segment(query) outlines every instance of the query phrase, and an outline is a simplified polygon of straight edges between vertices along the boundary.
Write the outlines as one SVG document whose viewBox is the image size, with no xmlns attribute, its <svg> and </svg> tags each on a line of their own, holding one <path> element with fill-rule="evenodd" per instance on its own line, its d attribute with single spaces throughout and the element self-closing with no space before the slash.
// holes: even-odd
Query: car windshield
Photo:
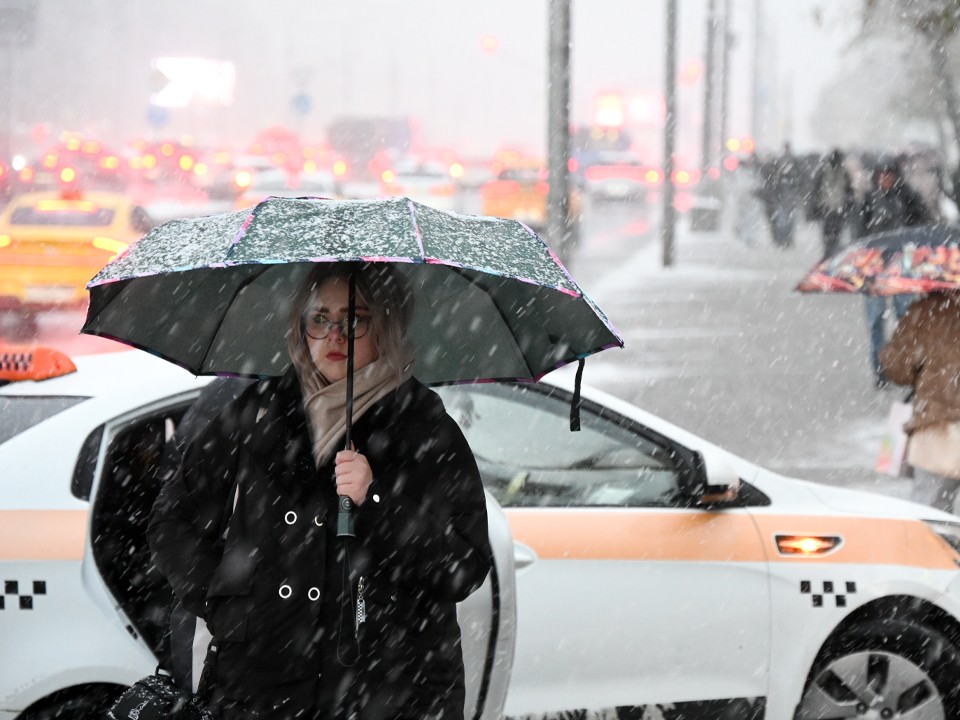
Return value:
<svg viewBox="0 0 960 720">
<path fill-rule="evenodd" d="M 0 426 L 0 444 L 4 443 L 23 432 L 36 425 L 82 402 L 88 398 L 72 396 L 68 397 L 50 396 L 0 396 L 0 417 L 4 418 Z"/>
<path fill-rule="evenodd" d="M 113 220 L 114 214 L 114 209 L 100 207 L 84 208 L 66 207 L 49 209 L 41 207 L 30 206 L 15 208 L 11 213 L 10 224 L 24 226 L 71 226 L 102 227 L 109 226 Z"/>
</svg>

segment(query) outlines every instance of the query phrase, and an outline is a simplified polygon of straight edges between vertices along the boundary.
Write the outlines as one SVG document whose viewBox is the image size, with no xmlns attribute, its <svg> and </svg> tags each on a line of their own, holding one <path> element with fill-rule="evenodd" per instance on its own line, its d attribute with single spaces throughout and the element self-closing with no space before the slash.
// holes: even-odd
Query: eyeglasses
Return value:
<svg viewBox="0 0 960 720">
<path fill-rule="evenodd" d="M 333 321 L 320 314 L 314 313 L 307 313 L 303 319 L 304 332 L 312 339 L 321 340 L 326 338 L 334 327 L 338 327 L 340 336 L 347 337 L 348 323 L 347 318 L 337 321 Z M 372 317 L 357 315 L 354 319 L 353 327 L 355 340 L 361 338 L 368 332 Z"/>
</svg>

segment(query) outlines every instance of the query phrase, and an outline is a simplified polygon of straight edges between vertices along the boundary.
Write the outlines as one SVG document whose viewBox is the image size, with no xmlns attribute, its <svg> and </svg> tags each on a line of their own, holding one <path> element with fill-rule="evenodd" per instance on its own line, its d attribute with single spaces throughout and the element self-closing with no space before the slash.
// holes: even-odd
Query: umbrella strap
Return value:
<svg viewBox="0 0 960 720">
<path fill-rule="evenodd" d="M 573 432 L 580 431 L 581 382 L 585 363 L 584 357 L 578 360 L 578 366 L 575 378 L 574 393 L 571 401 L 570 418 L 570 430 Z"/>
</svg>

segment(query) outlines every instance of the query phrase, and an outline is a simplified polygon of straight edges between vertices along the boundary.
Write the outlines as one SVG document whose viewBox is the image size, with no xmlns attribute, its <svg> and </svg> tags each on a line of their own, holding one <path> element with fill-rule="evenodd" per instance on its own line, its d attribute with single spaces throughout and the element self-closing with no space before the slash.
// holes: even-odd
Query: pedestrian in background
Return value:
<svg viewBox="0 0 960 720">
<path fill-rule="evenodd" d="M 844 164 L 845 154 L 839 149 L 833 149 L 816 170 L 813 181 L 812 198 L 815 218 L 822 223 L 822 260 L 831 256 L 840 248 L 841 236 L 854 203 L 854 195 L 852 179 Z"/>
<path fill-rule="evenodd" d="M 797 160 L 792 151 L 790 143 L 786 142 L 780 155 L 765 164 L 763 173 L 766 209 L 774 243 L 777 247 L 788 248 L 793 246 L 799 197 L 802 180 L 801 169 Z"/>
<path fill-rule="evenodd" d="M 860 213 L 865 235 L 870 235 L 909 226 L 931 224 L 935 219 L 919 196 L 906 183 L 901 172 L 899 159 L 893 158 L 883 158 L 878 164 L 873 176 L 873 187 L 865 199 Z M 885 323 L 890 309 L 887 298 L 865 295 L 865 312 L 870 344 L 870 361 L 877 389 L 883 389 L 889 384 L 880 362 L 879 355 L 886 341 Z M 894 312 L 898 321 L 903 317 L 911 303 L 916 299 L 914 295 L 894 295 L 892 303 Z"/>
<path fill-rule="evenodd" d="M 735 204 L 737 211 L 735 217 L 735 231 L 739 239 L 748 247 L 755 247 L 762 227 L 764 210 L 761 170 L 762 164 L 757 156 L 748 156 L 742 161 L 733 175 L 734 180 Z"/>
<path fill-rule="evenodd" d="M 960 486 L 960 290 L 947 293 L 933 293 L 920 299 L 911 306 L 899 323 L 889 343 L 880 354 L 883 371 L 889 380 L 913 389 L 912 416 L 904 428 L 908 436 L 906 461 L 913 469 L 913 500 L 953 513 L 958 513 L 958 490 Z"/>
</svg>

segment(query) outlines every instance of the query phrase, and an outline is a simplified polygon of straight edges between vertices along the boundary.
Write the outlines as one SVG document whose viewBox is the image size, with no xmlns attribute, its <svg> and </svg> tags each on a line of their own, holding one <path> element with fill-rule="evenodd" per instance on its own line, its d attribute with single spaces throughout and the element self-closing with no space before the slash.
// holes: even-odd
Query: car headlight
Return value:
<svg viewBox="0 0 960 720">
<path fill-rule="evenodd" d="M 947 522 L 941 521 L 925 520 L 924 522 L 938 535 L 953 548 L 953 549 L 960 557 L 960 523 Z"/>
</svg>

